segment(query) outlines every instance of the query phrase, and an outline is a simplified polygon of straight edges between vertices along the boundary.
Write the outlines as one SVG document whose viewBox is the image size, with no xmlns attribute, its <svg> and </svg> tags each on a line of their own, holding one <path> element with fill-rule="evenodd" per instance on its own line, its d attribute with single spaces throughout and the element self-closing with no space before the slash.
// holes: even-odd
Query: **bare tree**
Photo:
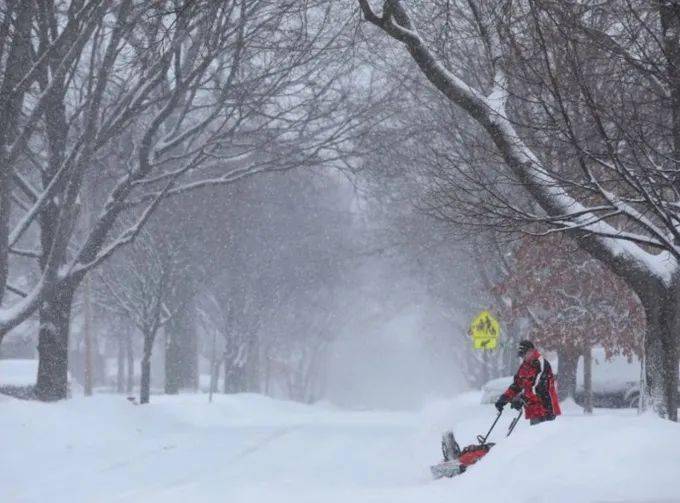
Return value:
<svg viewBox="0 0 680 503">
<path fill-rule="evenodd" d="M 154 344 L 158 331 L 166 324 L 173 314 L 167 300 L 181 275 L 181 271 L 184 266 L 179 246 L 144 231 L 137 240 L 106 267 L 99 277 L 107 304 L 116 314 L 127 319 L 133 324 L 143 337 L 143 349 L 141 361 L 140 404 L 148 403 L 150 398 L 151 372 L 151 358 Z"/>
<path fill-rule="evenodd" d="M 3 12 L 3 105 L 3 154 L 2 201 L 0 271 L 5 271 L 20 258 L 34 259 L 41 272 L 28 290 L 11 287 L 9 272 L 1 274 L 2 293 L 10 286 L 19 298 L 4 304 L 0 313 L 0 338 L 38 310 L 41 318 L 40 361 L 36 394 L 45 400 L 66 397 L 67 344 L 73 295 L 87 273 L 133 240 L 162 200 L 206 187 L 229 184 L 258 173 L 334 163 L 343 156 L 352 137 L 354 119 L 343 106 L 342 86 L 351 82 L 343 72 L 344 58 L 328 58 L 343 53 L 335 25 L 330 22 L 335 12 L 332 2 L 301 6 L 293 3 L 228 1 L 154 2 L 75 0 L 58 6 L 52 3 L 10 2 Z M 99 206 L 91 211 L 96 216 L 85 223 L 79 214 L 80 201 L 87 187 L 97 191 Z M 118 228 L 117 222 L 132 211 L 137 218 L 125 229 Z"/>
</svg>

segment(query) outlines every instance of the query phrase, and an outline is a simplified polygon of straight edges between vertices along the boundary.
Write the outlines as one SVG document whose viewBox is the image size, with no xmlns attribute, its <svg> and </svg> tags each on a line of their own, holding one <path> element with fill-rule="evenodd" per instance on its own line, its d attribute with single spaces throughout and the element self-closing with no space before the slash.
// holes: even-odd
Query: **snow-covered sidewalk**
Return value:
<svg viewBox="0 0 680 503">
<path fill-rule="evenodd" d="M 495 413 L 491 405 L 479 405 L 479 393 L 469 393 L 450 401 L 435 402 L 420 412 L 344 411 L 328 405 L 307 406 L 253 395 L 220 396 L 210 405 L 202 395 L 158 396 L 150 406 L 133 406 L 119 396 L 99 396 L 48 405 L 0 398 L 0 442 L 2 446 L 0 477 L 0 502 L 153 502 L 334 503 L 373 502 L 395 503 L 466 502 L 621 502 L 680 501 L 680 426 L 648 416 L 638 417 L 631 411 L 601 411 L 589 418 L 572 408 L 556 422 L 529 428 L 524 422 L 508 440 L 501 437 L 512 414 L 506 414 L 495 438 L 501 443 L 481 462 L 458 479 L 431 481 L 428 466 L 439 459 L 439 437 L 442 430 L 453 427 L 461 443 L 471 443 L 477 433 L 484 433 Z"/>
</svg>

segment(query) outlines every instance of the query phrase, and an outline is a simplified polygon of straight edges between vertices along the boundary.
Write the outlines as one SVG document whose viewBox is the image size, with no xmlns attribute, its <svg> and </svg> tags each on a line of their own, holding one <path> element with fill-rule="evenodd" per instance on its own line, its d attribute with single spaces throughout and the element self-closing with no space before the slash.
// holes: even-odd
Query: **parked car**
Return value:
<svg viewBox="0 0 680 503">
<path fill-rule="evenodd" d="M 491 404 L 495 403 L 500 396 L 508 387 L 513 381 L 513 376 L 507 376 L 494 379 L 485 383 L 482 387 L 482 394 L 481 403 L 484 404 L 490 403 Z"/>
<path fill-rule="evenodd" d="M 634 356 L 630 359 L 626 357 L 618 355 L 606 360 L 603 348 L 594 348 L 592 352 L 593 357 L 592 376 L 593 407 L 621 408 L 637 408 L 639 402 L 642 367 L 640 360 Z M 583 360 L 580 358 L 577 369 L 577 383 L 575 397 L 575 401 L 582 405 L 585 399 L 585 393 L 583 383 Z"/>
<path fill-rule="evenodd" d="M 607 361 L 603 348 L 594 348 L 592 352 L 593 356 L 592 378 L 593 398 L 593 406 L 598 407 L 623 408 L 628 407 L 637 408 L 639 401 L 640 391 L 641 364 L 638 358 L 634 357 L 630 360 L 623 356 L 615 356 Z M 482 386 L 482 403 L 494 403 L 513 381 L 512 375 L 491 380 Z M 584 400 L 583 373 L 583 360 L 579 359 L 577 370 L 577 385 L 574 400 L 581 405 Z M 559 373 L 559 362 L 555 359 L 551 359 L 554 372 Z"/>
</svg>

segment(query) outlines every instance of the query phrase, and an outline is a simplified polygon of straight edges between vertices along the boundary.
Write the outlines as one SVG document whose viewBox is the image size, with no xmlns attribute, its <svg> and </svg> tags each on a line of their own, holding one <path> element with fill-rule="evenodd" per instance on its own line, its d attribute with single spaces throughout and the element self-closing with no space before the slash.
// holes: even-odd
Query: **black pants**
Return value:
<svg viewBox="0 0 680 503">
<path fill-rule="evenodd" d="M 555 415 L 549 415 L 539 418 L 532 418 L 530 421 L 530 425 L 534 425 L 539 424 L 546 421 L 551 421 L 555 419 Z"/>
</svg>

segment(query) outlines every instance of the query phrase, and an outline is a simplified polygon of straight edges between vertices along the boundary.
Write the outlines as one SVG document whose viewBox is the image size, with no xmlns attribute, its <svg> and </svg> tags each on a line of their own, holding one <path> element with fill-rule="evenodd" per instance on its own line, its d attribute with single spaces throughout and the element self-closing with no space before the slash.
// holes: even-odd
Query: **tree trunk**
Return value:
<svg viewBox="0 0 680 503">
<path fill-rule="evenodd" d="M 31 34 L 34 12 L 33 2 L 17 2 L 14 7 L 15 13 L 14 20 L 11 24 L 14 35 L 8 40 L 3 52 L 7 55 L 4 67 L 5 71 L 2 80 L 2 86 L 0 90 L 0 303 L 4 300 L 9 274 L 9 245 L 12 187 L 11 175 L 13 166 L 9 163 L 8 152 L 8 147 L 15 139 L 17 135 L 16 126 L 23 107 L 25 93 L 16 91 L 16 87 L 25 75 L 26 70 L 25 63 L 32 60 L 31 49 L 33 38 Z M 7 9 L 5 1 L 2 9 Z"/>
<path fill-rule="evenodd" d="M 4 295 L 9 274 L 9 245 L 11 202 L 11 191 L 9 171 L 6 166 L 4 159 L 0 159 L 2 167 L 0 170 L 0 303 L 4 299 Z"/>
<path fill-rule="evenodd" d="M 223 390 L 225 394 L 233 393 L 233 382 L 232 384 L 233 379 L 230 361 L 228 360 L 225 354 L 224 363 Z"/>
<path fill-rule="evenodd" d="M 125 336 L 125 340 L 127 363 L 127 368 L 126 391 L 129 395 L 134 391 L 134 348 L 132 342 L 132 337 L 128 332 Z"/>
<path fill-rule="evenodd" d="M 663 341 L 664 351 L 663 368 L 665 405 L 668 412 L 668 419 L 678 422 L 678 402 L 679 366 L 678 342 L 674 332 L 666 334 L 668 340 Z"/>
<path fill-rule="evenodd" d="M 217 366 L 216 362 L 211 362 L 210 367 L 210 371 L 209 394 L 209 402 L 212 402 L 213 398 L 213 394 L 217 391 L 218 377 L 217 370 Z"/>
<path fill-rule="evenodd" d="M 662 383 L 663 371 L 662 365 L 663 357 L 662 343 L 660 335 L 662 328 L 659 320 L 652 318 L 648 314 L 644 345 L 645 361 L 645 371 L 646 389 L 640 390 L 646 395 L 643 401 L 646 405 L 646 408 L 651 408 L 661 415 L 665 415 L 663 403 L 664 402 L 663 381 Z"/>
<path fill-rule="evenodd" d="M 249 339 L 250 340 L 249 344 L 247 364 L 245 369 L 246 373 L 245 391 L 253 393 L 259 393 L 262 391 L 261 380 L 261 369 L 260 340 L 258 333 L 254 333 Z"/>
<path fill-rule="evenodd" d="M 218 359 L 216 363 L 215 372 L 215 392 L 218 392 L 219 386 L 219 377 L 221 372 L 222 364 L 222 359 Z"/>
<path fill-rule="evenodd" d="M 186 336 L 184 339 L 184 348 L 182 360 L 183 364 L 181 370 L 181 379 L 180 386 L 191 389 L 196 393 L 199 389 L 199 363 L 198 340 L 198 335 L 195 326 L 193 311 L 193 302 L 189 305 L 192 312 L 190 318 L 192 322 L 187 328 Z"/>
<path fill-rule="evenodd" d="M 117 371 L 116 388 L 116 392 L 122 394 L 125 390 L 125 346 L 122 335 L 119 335 L 117 339 L 118 352 L 117 357 Z"/>
<path fill-rule="evenodd" d="M 592 380 L 592 351 L 590 346 L 586 346 L 583 352 L 584 364 L 584 412 L 587 414 L 592 414 L 593 410 Z"/>
<path fill-rule="evenodd" d="M 227 394 L 241 393 L 246 391 L 247 379 L 245 368 L 237 362 L 236 362 L 226 357 L 224 362 L 225 366 L 224 377 L 224 393 Z"/>
<path fill-rule="evenodd" d="M 150 399 L 150 359 L 145 354 L 140 362 L 141 368 L 140 393 L 140 404 L 145 404 L 149 403 Z"/>
<path fill-rule="evenodd" d="M 172 321 L 166 327 L 165 332 L 166 336 L 165 355 L 165 388 L 164 390 L 166 394 L 179 394 L 181 377 L 180 370 L 181 363 L 177 332 L 175 327 L 171 327 Z"/>
<path fill-rule="evenodd" d="M 218 375 L 217 351 L 216 347 L 217 332 L 213 330 L 211 349 L 210 372 L 209 395 L 209 402 L 212 402 L 213 394 L 217 391 Z"/>
<path fill-rule="evenodd" d="M 557 350 L 559 367 L 557 378 L 559 397 L 562 400 L 575 397 L 577 377 L 577 370 L 579 355 L 577 350 L 570 348 L 566 348 Z"/>
<path fill-rule="evenodd" d="M 84 278 L 83 301 L 83 324 L 84 356 L 84 392 L 85 396 L 91 396 L 93 392 L 93 382 L 94 378 L 93 359 L 92 355 L 93 349 L 93 341 L 94 337 L 93 332 L 92 312 L 91 303 L 91 287 L 89 277 Z"/>
<path fill-rule="evenodd" d="M 70 317 L 74 291 L 74 287 L 64 285 L 43 301 L 39 311 L 40 326 L 38 347 L 39 359 L 38 375 L 35 390 L 37 398 L 44 401 L 54 401 L 67 398 L 68 394 L 68 345 L 70 322 Z"/>
<path fill-rule="evenodd" d="M 675 283 L 671 288 L 673 293 L 669 294 L 663 309 L 660 322 L 656 327 L 660 331 L 656 335 L 660 340 L 660 344 L 654 344 L 653 350 L 662 352 L 655 354 L 652 365 L 653 369 L 657 371 L 663 382 L 661 386 L 657 384 L 652 394 L 653 403 L 660 403 L 654 401 L 654 396 L 663 397 L 663 409 L 657 406 L 657 410 L 663 415 L 674 421 L 678 421 L 678 369 L 679 363 L 678 336 L 679 332 L 677 311 L 680 306 L 677 293 L 673 295 L 679 288 Z M 675 2 L 658 2 L 659 18 L 663 35 L 661 39 L 664 45 L 664 54 L 666 58 L 666 67 L 670 93 L 670 107 L 671 128 L 673 143 L 673 153 L 672 157 L 677 164 L 680 154 L 680 6 Z M 680 185 L 676 176 L 675 184 L 676 190 Z"/>
<path fill-rule="evenodd" d="M 265 364 L 264 365 L 264 369 L 263 384 L 264 388 L 263 390 L 263 394 L 269 396 L 271 392 L 271 360 L 269 354 L 265 354 L 264 357 Z"/>
<path fill-rule="evenodd" d="M 140 404 L 146 404 L 150 401 L 151 367 L 150 361 L 152 352 L 154 335 L 150 333 L 144 334 L 144 341 L 143 356 L 141 362 L 140 398 Z"/>
<path fill-rule="evenodd" d="M 165 326 L 166 339 L 165 358 L 165 394 L 177 394 L 181 388 L 191 388 L 196 389 L 198 385 L 198 351 L 195 315 L 195 305 L 193 301 L 193 291 L 187 287 L 179 291 L 175 300 L 180 307 Z"/>
<path fill-rule="evenodd" d="M 644 303 L 647 324 L 645 336 L 645 358 L 646 396 L 643 402 L 654 409 L 661 416 L 677 422 L 678 394 L 678 369 L 679 363 L 678 338 L 680 317 L 677 312 L 678 303 L 673 294 L 657 299 L 657 303 L 649 302 Z"/>
</svg>

